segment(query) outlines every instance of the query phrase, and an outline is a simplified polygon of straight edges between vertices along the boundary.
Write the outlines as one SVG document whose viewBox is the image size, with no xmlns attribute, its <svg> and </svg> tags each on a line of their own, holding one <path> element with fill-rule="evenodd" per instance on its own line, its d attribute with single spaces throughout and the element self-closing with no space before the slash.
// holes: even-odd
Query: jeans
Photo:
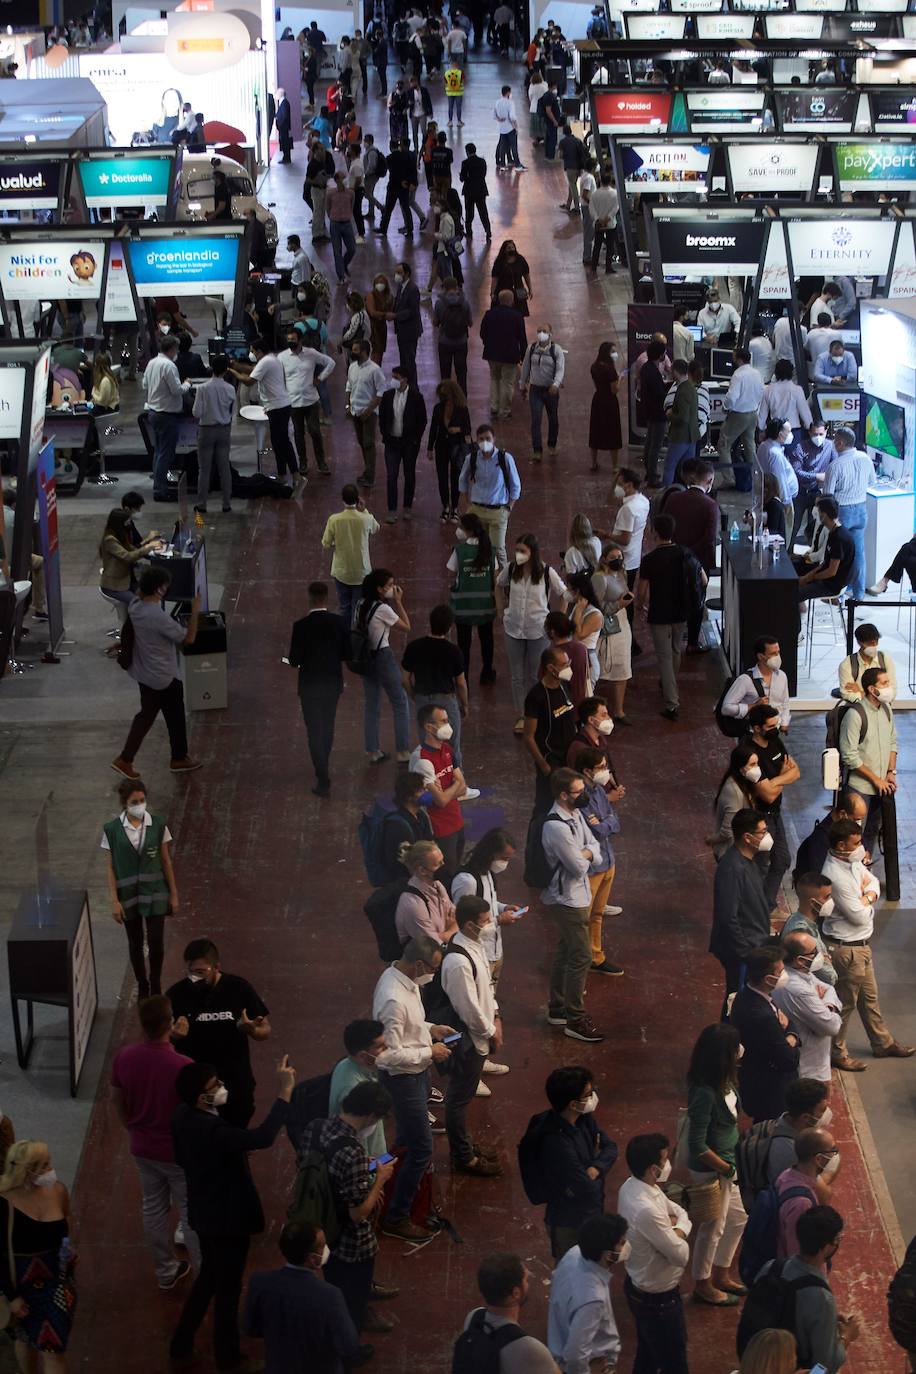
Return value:
<svg viewBox="0 0 916 1374">
<path fill-rule="evenodd" d="M 338 596 L 339 611 L 345 625 L 348 629 L 352 626 L 353 614 L 354 609 L 361 595 L 361 584 L 347 584 L 333 578 Z"/>
<path fill-rule="evenodd" d="M 763 874 L 765 895 L 772 908 L 775 906 L 783 878 L 790 865 L 791 859 L 781 810 L 767 814 L 768 831 L 773 835 L 774 844 L 768 853 L 756 856 L 755 861 Z"/>
<path fill-rule="evenodd" d="M 161 710 L 169 735 L 172 762 L 186 758 L 188 754 L 187 733 L 182 682 L 176 677 L 165 689 L 157 689 L 139 683 L 140 709 L 134 718 L 120 756 L 122 760 L 132 763 L 143 740 Z"/>
<path fill-rule="evenodd" d="M 396 1127 L 396 1143 L 406 1148 L 407 1154 L 397 1175 L 386 1219 L 393 1223 L 407 1218 L 420 1182 L 432 1159 L 432 1138 L 427 1107 L 430 1085 L 429 1069 L 418 1073 L 391 1074 L 379 1069 L 378 1080 L 391 1093 Z"/>
<path fill-rule="evenodd" d="M 348 272 L 349 266 L 356 252 L 355 232 L 352 220 L 344 221 L 330 220 L 329 225 L 331 242 L 334 256 L 335 268 L 339 283 L 343 281 Z"/>
<path fill-rule="evenodd" d="M 324 1269 L 324 1277 L 326 1282 L 333 1285 L 341 1292 L 351 1319 L 358 1332 L 364 1324 L 373 1280 L 375 1256 L 360 1261 L 348 1262 L 338 1258 L 332 1253 Z"/>
<path fill-rule="evenodd" d="M 593 243 L 591 255 L 591 265 L 593 269 L 597 270 L 600 260 L 602 243 L 605 247 L 605 268 L 608 273 L 613 271 L 613 259 L 616 231 L 616 227 L 612 225 L 602 227 L 595 224 L 593 230 Z"/>
<path fill-rule="evenodd" d="M 566 202 L 566 209 L 573 209 L 578 213 L 580 209 L 580 200 L 578 192 L 578 180 L 579 174 L 577 170 L 573 169 L 566 169 L 565 172 L 568 188 L 568 192 Z"/>
<path fill-rule="evenodd" d="M 455 371 L 456 379 L 463 392 L 467 393 L 467 372 L 468 344 L 467 339 L 456 343 L 452 343 L 440 337 L 438 344 L 438 355 L 441 379 L 446 380 L 450 378 L 453 366 Z"/>
<path fill-rule="evenodd" d="M 422 707 L 432 704 L 441 707 L 446 711 L 453 733 L 449 743 L 452 751 L 454 764 L 458 767 L 462 767 L 461 744 L 461 729 L 462 725 L 457 696 L 453 693 L 445 693 L 427 694 L 415 693 L 413 698 L 415 708 L 418 714 Z M 423 732 L 418 721 L 418 736 L 422 744 Z"/>
<path fill-rule="evenodd" d="M 452 1160 L 465 1164 L 469 1163 L 476 1153 L 466 1122 L 466 1110 L 476 1093 L 486 1056 L 477 1051 L 469 1037 L 463 1037 L 461 1041 L 453 1047 L 445 1096 L 445 1123 Z"/>
<path fill-rule="evenodd" d="M 358 443 L 362 452 L 364 469 L 361 476 L 368 485 L 374 481 L 376 461 L 375 439 L 376 433 L 376 417 L 374 412 L 360 416 L 352 415 L 352 419 Z"/>
<path fill-rule="evenodd" d="M 687 1335 L 681 1296 L 676 1287 L 664 1293 L 648 1293 L 636 1288 L 628 1276 L 624 1279 L 624 1292 L 636 1325 L 637 1345 L 632 1374 L 689 1374 L 687 1356 Z"/>
<path fill-rule="evenodd" d="M 583 201 L 579 205 L 582 227 L 582 238 L 583 242 L 582 253 L 583 263 L 591 263 L 594 239 L 594 220 L 589 208 Z"/>
<path fill-rule="evenodd" d="M 531 427 L 532 447 L 535 454 L 542 453 L 542 416 L 546 409 L 548 419 L 548 433 L 547 442 L 549 450 L 556 448 L 559 430 L 558 410 L 559 404 L 559 392 L 553 393 L 546 387 L 532 385 L 529 389 L 529 401 L 531 417 Z"/>
<path fill-rule="evenodd" d="M 158 499 L 166 499 L 168 480 L 167 473 L 174 463 L 181 413 L 176 413 L 149 410 L 148 416 L 154 444 L 153 469 L 153 486 L 154 496 Z"/>
<path fill-rule="evenodd" d="M 518 374 L 518 366 L 514 363 L 508 363 L 491 361 L 488 363 L 490 374 L 490 393 L 489 402 L 491 416 L 507 417 L 511 412 L 513 396 Z"/>
<path fill-rule="evenodd" d="M 179 1262 L 174 1253 L 170 1222 L 170 1211 L 173 1204 L 177 1209 L 185 1237 L 185 1244 L 193 1269 L 199 1270 L 201 1263 L 201 1253 L 197 1235 L 190 1227 L 187 1210 L 187 1188 L 184 1170 L 176 1163 L 133 1156 L 141 1186 L 144 1236 L 153 1256 L 156 1276 L 160 1283 L 171 1281 L 176 1274 Z"/>
<path fill-rule="evenodd" d="M 306 440 L 306 431 L 311 439 L 316 463 L 320 471 L 327 470 L 325 454 L 320 422 L 320 402 L 317 401 L 309 405 L 291 407 L 291 416 L 299 462 L 299 472 L 306 474 L 308 466 Z"/>
<path fill-rule="evenodd" d="M 580 1021 L 585 1014 L 584 1001 L 585 984 L 591 963 L 591 948 L 589 930 L 589 907 L 573 907 L 556 904 L 546 908 L 557 926 L 558 942 L 550 977 L 548 1003 L 548 1015 L 555 1017 L 566 1017 L 569 1022 Z"/>
<path fill-rule="evenodd" d="M 505 546 L 509 512 L 508 506 L 501 506 L 494 508 L 482 506 L 473 501 L 468 504 L 468 512 L 478 516 L 485 528 L 489 536 L 498 567 L 503 570 L 507 565 L 507 559 Z M 543 640 L 543 647 L 546 647 L 547 640 Z"/>
<path fill-rule="evenodd" d="M 462 121 L 462 110 L 463 96 L 448 96 L 448 122 L 451 123 L 456 119 L 460 124 Z"/>
<path fill-rule="evenodd" d="M 650 624 L 649 628 L 657 656 L 665 709 L 676 711 L 679 707 L 677 676 L 680 666 L 681 652 L 686 626 L 685 622 L 670 624 Z"/>
<path fill-rule="evenodd" d="M 646 425 L 646 432 L 643 451 L 643 459 L 647 482 L 654 483 L 658 481 L 658 469 L 660 453 L 664 440 L 667 423 L 663 420 L 647 420 Z"/>
<path fill-rule="evenodd" d="M 403 753 L 409 752 L 409 711 L 407 697 L 402 683 L 399 666 L 390 647 L 384 645 L 375 655 L 371 672 L 363 677 L 365 691 L 364 704 L 364 745 L 368 753 L 379 752 L 379 727 L 382 691 L 388 696 L 393 712 L 396 752 Z"/>
<path fill-rule="evenodd" d="M 398 479 L 402 463 L 404 468 L 403 506 L 404 510 L 410 510 L 414 501 L 416 478 L 416 466 L 418 454 L 418 445 L 413 441 L 409 442 L 397 437 L 389 437 L 384 442 L 384 458 L 387 476 L 387 507 L 389 512 L 396 512 L 398 508 Z"/>
<path fill-rule="evenodd" d="M 675 474 L 678 464 L 688 458 L 693 459 L 696 447 L 696 441 L 677 441 L 673 442 L 669 441 L 666 454 L 662 481 L 664 486 L 668 486 L 675 481 Z"/>
<path fill-rule="evenodd" d="M 414 150 L 418 152 L 422 143 L 425 139 L 428 121 L 428 116 L 424 114 L 420 115 L 410 114 L 410 120 Z"/>
<path fill-rule="evenodd" d="M 435 461 L 440 499 L 443 510 L 457 510 L 459 499 L 459 479 L 463 462 L 463 452 L 458 446 L 447 441 L 445 446 L 437 445 L 435 452 Z"/>
<path fill-rule="evenodd" d="M 124 929 L 127 937 L 130 962 L 140 990 L 140 1000 L 152 993 L 158 995 L 161 991 L 161 974 L 164 957 L 164 915 L 143 917 L 136 914 L 125 918 Z M 148 970 L 144 952 L 144 932 L 148 949 Z"/>
<path fill-rule="evenodd" d="M 335 681 L 323 682 L 317 679 L 300 687 L 299 694 L 303 718 L 307 734 L 310 755 L 318 786 L 324 788 L 330 786 L 329 769 L 329 760 L 334 740 L 336 714 L 341 693 L 340 684 Z"/>
<path fill-rule="evenodd" d="M 291 406 L 283 406 L 267 411 L 267 416 L 271 443 L 276 463 L 278 477 L 286 476 L 287 470 L 293 477 L 298 469 L 298 461 L 289 434 Z"/>
<path fill-rule="evenodd" d="M 471 191 L 466 190 L 464 194 L 465 214 L 465 226 L 467 234 L 471 236 L 475 209 L 479 215 L 480 220 L 487 237 L 491 237 L 491 228 L 486 201 L 486 195 L 483 190 Z"/>
<path fill-rule="evenodd" d="M 514 707 L 519 717 L 523 716 L 525 698 L 528 692 L 537 680 L 541 654 L 550 645 L 546 636 L 536 639 L 522 639 L 506 634 L 505 640 L 510 672 L 511 685 Z"/>
<path fill-rule="evenodd" d="M 217 1370 L 232 1370 L 241 1360 L 238 1324 L 238 1307 L 250 1241 L 248 1234 L 236 1236 L 200 1235 L 201 1266 L 186 1301 L 171 1341 L 170 1354 L 173 1359 L 187 1358 L 191 1354 L 194 1336 L 204 1319 L 210 1303 L 214 1301 L 213 1338 L 215 1359 Z"/>
<path fill-rule="evenodd" d="M 865 595 L 865 544 L 864 539 L 866 523 L 866 505 L 863 503 L 839 505 L 839 518 L 842 525 L 852 537 L 855 545 L 855 557 L 847 589 L 854 600 L 861 600 Z"/>
<path fill-rule="evenodd" d="M 231 501 L 232 489 L 232 479 L 230 467 L 231 424 L 198 426 L 198 452 L 199 474 L 197 496 L 199 505 L 206 507 L 210 484 L 211 467 L 215 457 L 220 478 L 223 507 L 228 507 Z"/>
<path fill-rule="evenodd" d="M 493 621 L 491 620 L 476 626 L 482 661 L 482 670 L 488 674 L 493 672 L 493 653 L 494 649 L 493 628 Z M 472 636 L 473 626 L 459 621 L 456 625 L 456 639 L 464 660 L 464 672 L 467 680 L 469 673 Z"/>
</svg>

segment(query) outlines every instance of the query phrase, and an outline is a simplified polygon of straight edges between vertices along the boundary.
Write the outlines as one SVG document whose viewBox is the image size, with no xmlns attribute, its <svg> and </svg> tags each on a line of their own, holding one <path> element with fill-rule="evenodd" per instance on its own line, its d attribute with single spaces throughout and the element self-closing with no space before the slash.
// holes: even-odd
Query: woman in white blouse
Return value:
<svg viewBox="0 0 916 1374">
<path fill-rule="evenodd" d="M 517 539 L 513 562 L 501 572 L 497 580 L 498 613 L 503 620 L 510 671 L 513 699 L 517 713 L 514 730 L 517 735 L 524 732 L 524 704 L 527 693 L 537 680 L 541 653 L 550 645 L 543 625 L 550 608 L 550 596 L 569 600 L 566 585 L 554 569 L 542 563 L 537 536 L 526 533 Z"/>
<path fill-rule="evenodd" d="M 632 636 L 626 608 L 634 599 L 628 587 L 623 551 L 616 543 L 610 541 L 605 544 L 598 571 L 592 577 L 592 586 L 604 616 L 604 632 L 599 636 L 598 651 L 600 678 L 608 684 L 608 706 L 615 723 L 627 725 L 632 723 L 625 714 L 624 701 L 627 684 L 632 676 L 631 658 Z M 618 629 L 612 630 L 615 622 Z"/>
<path fill-rule="evenodd" d="M 765 387 L 759 411 L 759 428 L 764 429 L 769 419 L 779 419 L 787 421 L 793 430 L 793 438 L 797 442 L 803 432 L 807 432 L 812 420 L 810 407 L 801 386 L 792 380 L 793 366 L 788 360 L 782 359 L 776 363 L 772 381 Z"/>
<path fill-rule="evenodd" d="M 409 708 L 399 666 L 389 643 L 390 631 L 394 628 L 410 630 L 410 620 L 403 605 L 402 592 L 389 569 L 380 568 L 372 571 L 363 580 L 360 599 L 355 609 L 353 628 L 366 635 L 371 656 L 370 670 L 363 675 L 364 693 L 364 744 L 371 763 L 381 763 L 390 756 L 380 748 L 381 693 L 387 695 L 392 708 L 397 761 L 406 762 L 410 757 L 410 731 Z"/>
<path fill-rule="evenodd" d="M 601 545 L 599 540 L 594 534 L 590 518 L 582 513 L 577 513 L 573 518 L 570 528 L 568 546 L 564 555 L 564 570 L 569 574 L 580 572 L 590 573 L 597 569 L 601 555 Z"/>
</svg>

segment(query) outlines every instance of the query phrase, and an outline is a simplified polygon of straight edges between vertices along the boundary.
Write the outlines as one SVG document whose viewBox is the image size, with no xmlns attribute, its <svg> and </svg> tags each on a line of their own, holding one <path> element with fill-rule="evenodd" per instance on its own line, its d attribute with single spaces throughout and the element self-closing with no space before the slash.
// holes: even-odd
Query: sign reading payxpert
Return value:
<svg viewBox="0 0 916 1374">
<path fill-rule="evenodd" d="M 870 190 L 916 190 L 916 144 L 863 144 L 845 143 L 836 145 L 839 186 L 841 191 Z"/>
<path fill-rule="evenodd" d="M 100 294 L 104 260 L 105 246 L 102 242 L 49 240 L 36 242 L 16 242 L 0 245 L 0 286 L 7 301 L 28 301 L 66 299 L 97 299 Z"/>
<path fill-rule="evenodd" d="M 788 230 L 794 276 L 831 275 L 837 273 L 882 277 L 888 271 L 894 239 L 895 223 L 888 221 L 847 219 L 839 221 L 789 221 Z"/>
<path fill-rule="evenodd" d="M 78 165 L 87 206 L 91 209 L 110 207 L 132 207 L 163 204 L 167 202 L 171 159 L 163 157 L 141 157 L 136 159 L 120 158 L 106 158 L 80 161 Z"/>
<path fill-rule="evenodd" d="M 0 210 L 47 209 L 57 209 L 62 162 L 10 162 L 0 172 Z"/>
<path fill-rule="evenodd" d="M 241 239 L 237 237 L 215 238 L 163 238 L 128 241 L 128 251 L 138 296 L 144 299 L 167 294 L 178 296 L 234 293 L 237 263 Z"/>
</svg>

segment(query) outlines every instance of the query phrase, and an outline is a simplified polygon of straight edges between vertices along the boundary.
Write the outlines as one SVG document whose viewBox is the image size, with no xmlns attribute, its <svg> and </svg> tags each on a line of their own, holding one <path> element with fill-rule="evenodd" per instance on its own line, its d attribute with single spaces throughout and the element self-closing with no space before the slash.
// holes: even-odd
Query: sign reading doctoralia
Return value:
<svg viewBox="0 0 916 1374">
<path fill-rule="evenodd" d="M 231 295 L 235 290 L 240 238 L 234 236 L 222 238 L 149 238 L 128 241 L 128 251 L 137 293 L 140 298 L 150 298 L 167 294 L 178 296 L 217 294 Z"/>
<path fill-rule="evenodd" d="M 669 143 L 625 146 L 621 149 L 625 176 L 625 188 L 627 192 L 659 191 L 668 195 L 687 194 L 705 194 L 707 189 L 706 181 L 711 151 L 708 146 Z"/>
<path fill-rule="evenodd" d="M 840 143 L 836 145 L 836 152 L 839 187 L 841 191 L 872 190 L 902 191 L 916 189 L 916 144 L 889 144 Z"/>
<path fill-rule="evenodd" d="M 665 220 L 657 217 L 656 222 L 663 270 L 666 276 L 701 274 L 745 276 L 756 274 L 761 256 L 765 226 L 762 222 L 750 221 Z"/>
<path fill-rule="evenodd" d="M 896 227 L 892 221 L 846 219 L 839 221 L 789 221 L 787 227 L 795 277 L 808 275 L 857 274 L 869 276 L 883 276 L 888 272 Z"/>
<path fill-rule="evenodd" d="M 61 161 L 35 162 L 11 162 L 0 169 L 0 210 L 9 211 L 56 209 L 58 203 L 61 172 L 65 164 Z"/>
<path fill-rule="evenodd" d="M 98 299 L 101 289 L 105 250 L 104 242 L 88 240 L 50 240 L 0 244 L 0 286 L 7 301 L 29 301 L 63 299 Z"/>
<path fill-rule="evenodd" d="M 815 144 L 771 144 L 766 145 L 758 144 L 728 144 L 727 151 L 733 189 L 736 194 L 751 193 L 763 194 L 781 191 L 806 194 L 810 192 L 816 171 L 819 150 Z"/>
<path fill-rule="evenodd" d="M 164 157 L 141 157 L 137 158 L 103 158 L 78 161 L 78 166 L 87 207 L 93 209 L 109 207 L 137 207 L 167 203 L 171 159 Z"/>
</svg>

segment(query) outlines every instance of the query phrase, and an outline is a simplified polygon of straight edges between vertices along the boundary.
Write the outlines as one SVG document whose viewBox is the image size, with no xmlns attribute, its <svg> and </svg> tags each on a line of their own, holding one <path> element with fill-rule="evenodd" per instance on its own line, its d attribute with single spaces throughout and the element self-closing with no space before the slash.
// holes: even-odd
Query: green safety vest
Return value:
<svg viewBox="0 0 916 1374">
<path fill-rule="evenodd" d="M 450 592 L 450 606 L 458 622 L 471 625 L 478 625 L 494 620 L 496 612 L 493 567 L 477 568 L 473 566 L 478 550 L 477 546 L 459 542 L 454 548 L 458 565 L 456 580 Z"/>
<path fill-rule="evenodd" d="M 147 828 L 143 844 L 139 850 L 135 850 L 126 834 L 120 817 L 105 824 L 104 830 L 109 842 L 119 901 L 124 909 L 125 918 L 162 916 L 167 914 L 169 906 L 169 891 L 162 865 L 160 852 L 165 829 L 164 818 L 153 815 Z"/>
</svg>

